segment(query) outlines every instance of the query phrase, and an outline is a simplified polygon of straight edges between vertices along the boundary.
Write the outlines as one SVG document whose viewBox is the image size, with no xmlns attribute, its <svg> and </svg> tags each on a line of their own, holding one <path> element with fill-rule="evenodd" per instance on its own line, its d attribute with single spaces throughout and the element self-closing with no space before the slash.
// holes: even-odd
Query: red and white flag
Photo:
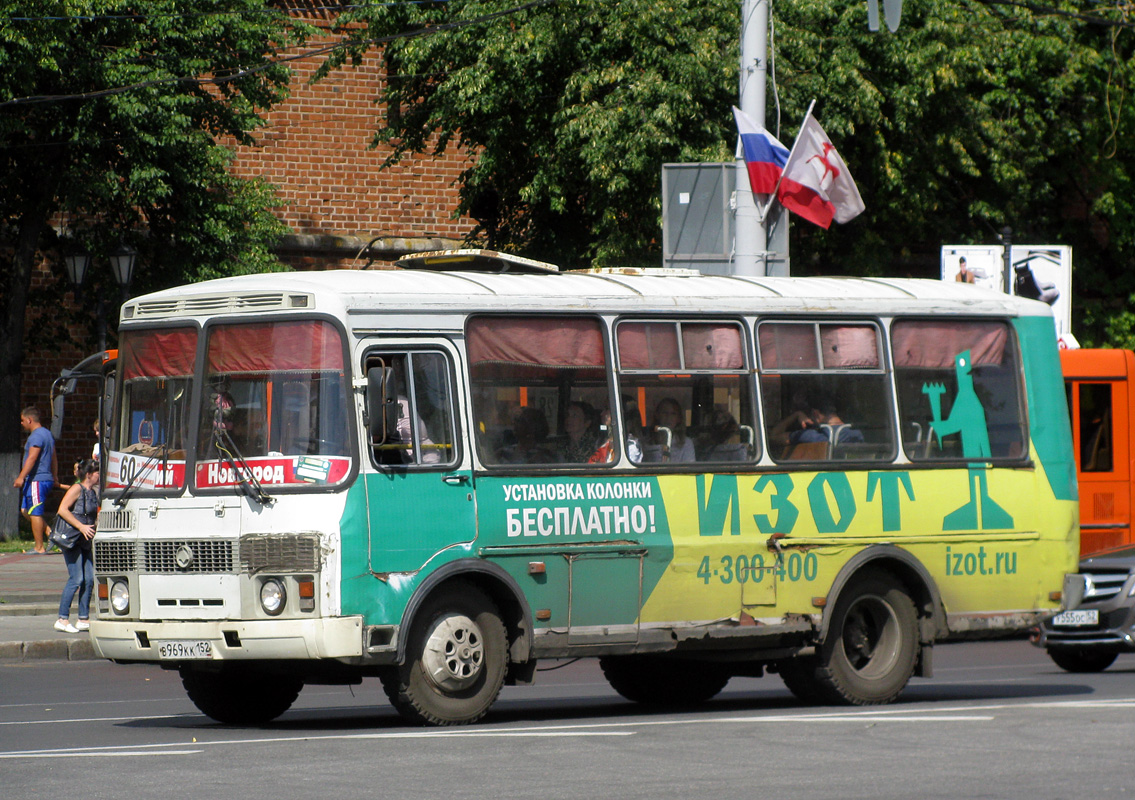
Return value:
<svg viewBox="0 0 1135 800">
<path fill-rule="evenodd" d="M 865 206 L 845 163 L 820 125 L 809 113 L 806 117 L 785 166 L 777 191 L 777 199 L 785 208 L 826 229 L 833 222 L 845 223 L 864 211 Z"/>
</svg>

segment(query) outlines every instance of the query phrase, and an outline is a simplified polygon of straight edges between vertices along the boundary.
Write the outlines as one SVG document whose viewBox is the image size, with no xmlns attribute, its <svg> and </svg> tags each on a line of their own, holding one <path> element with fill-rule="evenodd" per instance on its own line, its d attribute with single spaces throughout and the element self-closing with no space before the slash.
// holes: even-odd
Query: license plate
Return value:
<svg viewBox="0 0 1135 800">
<path fill-rule="evenodd" d="M 182 660 L 211 659 L 213 655 L 211 641 L 159 641 L 157 643 L 159 658 L 163 660 Z"/>
<path fill-rule="evenodd" d="M 1099 613 L 1097 609 L 1077 609 L 1065 611 L 1052 617 L 1052 625 L 1059 627 L 1070 627 L 1094 625 L 1098 625 Z"/>
</svg>

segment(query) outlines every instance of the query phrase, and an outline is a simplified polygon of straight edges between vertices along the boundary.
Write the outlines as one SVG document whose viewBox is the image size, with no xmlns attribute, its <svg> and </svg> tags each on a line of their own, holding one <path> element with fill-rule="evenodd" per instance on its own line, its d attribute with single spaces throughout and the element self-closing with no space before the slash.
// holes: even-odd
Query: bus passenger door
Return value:
<svg viewBox="0 0 1135 800">
<path fill-rule="evenodd" d="M 1075 380 L 1071 382 L 1070 400 L 1073 418 L 1074 440 L 1077 452 L 1081 518 L 1081 554 L 1085 555 L 1131 542 L 1131 491 L 1129 461 L 1130 420 L 1129 415 L 1129 390 L 1126 382 Z"/>
<path fill-rule="evenodd" d="M 369 571 L 375 574 L 419 571 L 435 554 L 451 546 L 471 543 L 476 537 L 476 522 L 469 452 L 459 444 L 454 373 L 455 355 L 449 342 L 441 340 L 430 344 L 423 343 L 401 349 L 386 343 L 366 352 L 364 368 L 372 388 L 368 388 L 368 429 L 370 470 L 365 473 L 369 530 Z"/>
</svg>

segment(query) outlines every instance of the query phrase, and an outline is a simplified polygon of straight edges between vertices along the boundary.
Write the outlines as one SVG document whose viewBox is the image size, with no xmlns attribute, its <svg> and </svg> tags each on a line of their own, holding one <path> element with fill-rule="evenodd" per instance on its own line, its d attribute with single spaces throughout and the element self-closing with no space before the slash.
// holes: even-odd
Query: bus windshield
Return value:
<svg viewBox="0 0 1135 800">
<path fill-rule="evenodd" d="M 197 433 L 196 488 L 232 487 L 241 481 L 241 472 L 247 470 L 262 484 L 322 484 L 339 482 L 350 472 L 347 390 L 341 334 L 330 322 L 309 320 L 216 325 L 208 328 L 201 411 Z"/>
<path fill-rule="evenodd" d="M 109 432 L 110 442 L 105 479 L 109 489 L 131 487 L 150 490 L 179 490 L 184 487 L 191 377 L 193 372 L 197 343 L 197 331 L 193 326 L 140 331 L 123 331 L 120 343 L 121 403 L 119 413 Z"/>
</svg>

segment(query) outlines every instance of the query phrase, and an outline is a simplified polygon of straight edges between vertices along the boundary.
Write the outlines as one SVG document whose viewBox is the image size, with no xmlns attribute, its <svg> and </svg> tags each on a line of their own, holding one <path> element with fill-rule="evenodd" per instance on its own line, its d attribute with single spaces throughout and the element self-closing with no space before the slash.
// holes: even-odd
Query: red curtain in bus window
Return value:
<svg viewBox="0 0 1135 800">
<path fill-rule="evenodd" d="M 686 369 L 725 369 L 736 370 L 743 369 L 744 362 L 740 329 L 736 325 L 704 323 L 684 323 L 682 327 L 683 353 Z"/>
<path fill-rule="evenodd" d="M 761 361 L 761 366 L 765 369 L 819 369 L 816 348 L 815 332 L 813 324 L 784 324 L 766 323 L 759 326 L 758 332 Z"/>
<path fill-rule="evenodd" d="M 192 375 L 196 355 L 197 333 L 196 328 L 171 328 L 167 329 L 140 331 L 124 331 L 120 340 L 119 355 L 123 381 L 144 376 L 171 378 Z"/>
<path fill-rule="evenodd" d="M 878 344 L 875 327 L 867 325 L 820 325 L 821 350 L 824 364 L 826 369 L 869 368 L 877 368 L 879 364 Z"/>
<path fill-rule="evenodd" d="M 529 365 L 543 367 L 603 367 L 605 363 L 603 339 L 601 327 L 598 320 L 583 318 L 533 317 L 481 317 L 472 319 L 468 326 L 468 350 L 470 361 L 474 366 L 498 364 Z"/>
<path fill-rule="evenodd" d="M 207 357 L 207 369 L 210 374 L 264 373 L 270 371 L 343 371 L 342 339 L 338 331 L 331 323 L 323 321 L 290 321 L 273 323 L 260 323 L 216 326 L 210 330 Z"/>
<path fill-rule="evenodd" d="M 617 337 L 620 368 L 627 369 L 677 370 L 681 368 L 676 325 L 672 323 L 628 323 L 621 323 L 617 329 Z"/>
<path fill-rule="evenodd" d="M 896 322 L 892 327 L 892 341 L 896 368 L 927 368 L 944 369 L 953 367 L 955 356 L 967 350 L 971 351 L 971 363 L 976 366 L 1001 365 L 1009 336 L 1008 326 L 1000 322 L 930 320 Z"/>
</svg>

